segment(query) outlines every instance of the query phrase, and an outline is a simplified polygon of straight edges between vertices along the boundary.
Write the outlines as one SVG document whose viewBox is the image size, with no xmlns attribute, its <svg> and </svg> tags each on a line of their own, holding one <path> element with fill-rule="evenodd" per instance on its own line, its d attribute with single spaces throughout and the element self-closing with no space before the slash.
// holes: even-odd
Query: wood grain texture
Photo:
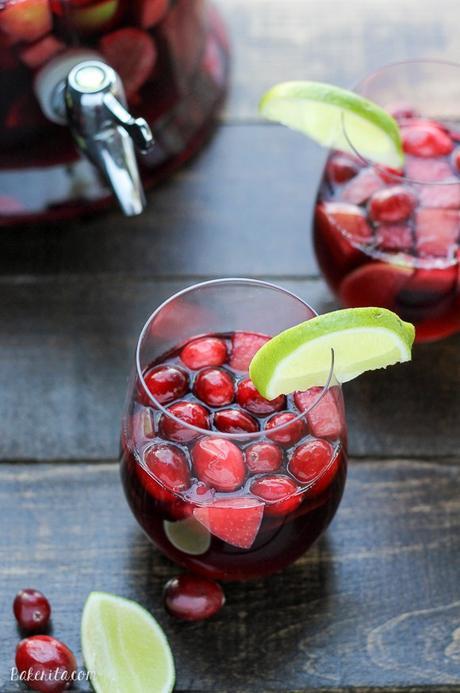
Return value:
<svg viewBox="0 0 460 693">
<path fill-rule="evenodd" d="M 79 621 L 84 600 L 91 589 L 108 590 L 140 601 L 153 612 L 168 633 L 177 661 L 177 691 L 273 691 L 342 690 L 431 685 L 436 692 L 444 685 L 460 689 L 459 642 L 460 606 L 460 508 L 458 470 L 452 466 L 415 461 L 397 460 L 383 464 L 363 461 L 352 466 L 343 504 L 328 533 L 308 554 L 284 572 L 261 581 L 226 586 L 227 606 L 213 620 L 199 624 L 181 624 L 166 616 L 161 605 L 161 590 L 166 579 L 175 574 L 177 569 L 152 548 L 134 522 L 123 498 L 116 464 L 34 465 L 0 465 L 0 501 L 4 527 L 14 527 L 14 531 L 2 531 L 0 547 L 1 604 L 0 659 L 0 690 L 6 693 L 16 690 L 7 680 L 17 634 L 10 610 L 11 599 L 20 586 L 31 585 L 43 590 L 54 604 L 53 632 L 75 650 L 81 663 L 79 644 Z"/>
<path fill-rule="evenodd" d="M 81 276 L 2 282 L 1 289 L 0 322 L 7 327 L 0 345 L 0 460 L 45 460 L 113 459 L 117 454 L 120 415 L 137 338 L 147 317 L 169 295 L 189 284 L 190 280 L 156 281 Z M 369 373 L 344 387 L 350 433 L 350 450 L 353 455 L 391 458 L 398 455 L 440 458 L 457 456 L 460 445 L 460 397 L 460 335 L 434 345 L 416 346 L 413 363 L 381 372 Z M 300 295 L 320 312 L 334 309 L 335 303 L 321 280 L 283 280 L 282 284 Z"/>
<path fill-rule="evenodd" d="M 148 208 L 142 216 L 126 219 L 117 211 L 101 216 L 43 227 L 29 226 L 22 228 L 2 229 L 0 235 L 0 271 L 2 275 L 73 273 L 123 273 L 135 276 L 194 276 L 208 274 L 223 276 L 257 274 L 310 276 L 317 273 L 311 242 L 310 221 L 324 157 L 318 146 L 276 125 L 223 127 L 200 157 L 165 184 L 150 193 Z"/>
<path fill-rule="evenodd" d="M 215 0 L 227 20 L 234 48 L 233 86 L 225 116 L 229 120 L 257 121 L 257 103 L 263 92 L 274 83 L 290 79 L 309 79 L 334 82 L 347 87 L 353 85 L 366 74 L 386 63 L 423 57 L 460 61 L 457 27 L 460 9 L 456 0 L 349 0 L 277 0 Z"/>
</svg>

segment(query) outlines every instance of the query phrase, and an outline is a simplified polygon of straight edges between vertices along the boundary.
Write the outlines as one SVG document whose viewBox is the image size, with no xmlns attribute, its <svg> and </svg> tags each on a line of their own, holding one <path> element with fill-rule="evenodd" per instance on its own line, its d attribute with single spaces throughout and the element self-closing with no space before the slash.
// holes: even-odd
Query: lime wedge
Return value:
<svg viewBox="0 0 460 693">
<path fill-rule="evenodd" d="M 137 603 L 112 594 L 101 592 L 91 592 L 86 602 L 82 616 L 81 633 L 83 656 L 87 670 L 90 674 L 92 685 L 96 693 L 145 693 L 151 691 L 162 693 L 169 693 L 174 688 L 175 676 L 173 657 L 165 634 L 153 616 Z"/>
<path fill-rule="evenodd" d="M 353 153 L 357 152 L 364 158 L 389 167 L 400 168 L 404 160 L 400 133 L 396 120 L 378 105 L 353 92 L 329 84 L 307 81 L 294 81 L 277 84 L 262 96 L 259 108 L 262 115 L 270 120 L 278 122 L 307 135 L 322 145 Z"/>
<path fill-rule="evenodd" d="M 353 379 L 364 372 L 385 367 L 410 360 L 415 331 L 413 325 L 403 321 L 391 311 L 381 308 L 350 308 L 321 315 L 286 330 L 279 334 L 262 346 L 252 359 L 249 372 L 252 380 L 261 395 L 270 400 L 281 394 L 288 394 L 297 390 L 305 390 L 314 386 L 323 386 L 328 382 L 331 366 L 331 348 L 334 352 L 334 376 L 341 384 Z"/>
<path fill-rule="evenodd" d="M 208 551 L 211 541 L 211 536 L 209 531 L 199 522 L 195 518 L 191 517 L 180 521 L 172 522 L 165 520 L 163 523 L 165 533 L 168 539 L 175 548 L 189 555 L 202 555 Z"/>
</svg>

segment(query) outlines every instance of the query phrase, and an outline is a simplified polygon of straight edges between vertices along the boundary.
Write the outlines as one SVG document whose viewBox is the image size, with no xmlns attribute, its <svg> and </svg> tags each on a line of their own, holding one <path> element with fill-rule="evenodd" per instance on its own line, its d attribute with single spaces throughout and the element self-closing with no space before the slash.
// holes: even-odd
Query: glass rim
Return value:
<svg viewBox="0 0 460 693">
<path fill-rule="evenodd" d="M 460 62 L 433 58 L 415 58 L 387 63 L 366 74 L 353 84 L 351 89 L 355 92 L 365 96 L 360 90 L 369 80 L 391 68 L 396 68 L 411 65 L 435 65 L 460 69 Z M 344 114 L 342 112 L 341 123 L 343 133 L 352 151 L 351 153 L 366 165 L 371 166 L 382 172 L 387 177 L 392 175 L 391 170 L 382 165 L 367 158 L 356 148 L 346 129 Z M 394 176 L 394 183 L 407 183 L 415 185 L 432 186 L 441 186 L 460 185 L 460 178 L 449 179 L 442 181 L 423 181 L 404 175 L 398 175 L 395 171 Z"/>
<path fill-rule="evenodd" d="M 230 277 L 208 280 L 191 285 L 177 292 L 164 301 L 153 311 L 144 324 L 138 339 L 135 352 L 136 374 L 148 399 L 152 402 L 155 408 L 180 425 L 203 436 L 213 436 L 234 441 L 250 442 L 259 439 L 268 433 L 264 429 L 256 432 L 238 433 L 228 433 L 200 428 L 184 421 L 172 414 L 169 409 L 160 403 L 150 391 L 145 383 L 144 374 L 142 370 L 140 357 L 143 341 L 152 322 L 161 311 L 174 300 L 195 290 L 209 286 L 246 284 L 279 291 L 296 300 L 312 312 L 312 318 L 319 314 L 305 301 L 293 292 L 274 283 L 262 280 L 247 278 Z M 334 353 L 331 349 L 331 364 L 326 383 L 322 388 L 314 402 L 306 410 L 301 412 L 288 422 L 270 429 L 270 434 L 286 429 L 297 421 L 306 417 L 319 403 L 330 389 L 332 380 L 334 376 Z M 273 416 L 277 414 L 282 412 L 273 412 Z M 340 383 L 336 383 L 339 388 Z"/>
</svg>

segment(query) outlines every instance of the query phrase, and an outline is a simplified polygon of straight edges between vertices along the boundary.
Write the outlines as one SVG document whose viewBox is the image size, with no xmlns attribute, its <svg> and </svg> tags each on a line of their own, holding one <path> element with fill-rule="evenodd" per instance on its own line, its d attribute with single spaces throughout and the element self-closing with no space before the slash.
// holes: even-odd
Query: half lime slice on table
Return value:
<svg viewBox="0 0 460 693">
<path fill-rule="evenodd" d="M 86 601 L 82 617 L 81 628 L 82 649 L 86 668 L 89 673 L 92 686 L 96 693 L 170 693 L 173 689 L 175 681 L 175 673 L 173 657 L 165 634 L 153 616 L 136 602 L 106 592 L 92 592 Z"/>
<path fill-rule="evenodd" d="M 276 85 L 262 96 L 259 108 L 261 114 L 268 119 L 283 124 L 308 136 L 323 146 L 330 147 L 346 152 L 357 154 L 364 158 L 387 167 L 399 169 L 403 166 L 404 158 L 400 133 L 398 125 L 394 118 L 378 105 L 351 91 L 333 85 L 308 81 L 290 81 Z"/>
</svg>

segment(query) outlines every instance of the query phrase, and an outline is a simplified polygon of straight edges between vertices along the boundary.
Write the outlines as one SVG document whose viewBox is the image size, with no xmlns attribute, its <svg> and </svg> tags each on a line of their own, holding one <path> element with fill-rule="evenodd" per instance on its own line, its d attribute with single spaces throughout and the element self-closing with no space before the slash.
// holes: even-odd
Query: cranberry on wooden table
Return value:
<svg viewBox="0 0 460 693">
<path fill-rule="evenodd" d="M 218 612 L 225 603 L 225 597 L 221 586 L 213 580 L 191 574 L 183 574 L 168 581 L 164 590 L 164 602 L 166 610 L 173 616 L 182 620 L 195 621 L 209 618 Z"/>
<path fill-rule="evenodd" d="M 13 604 L 13 611 L 18 624 L 23 631 L 34 632 L 42 631 L 47 628 L 51 613 L 50 603 L 43 593 L 37 590 L 30 588 L 20 589 L 15 598 Z"/>
<path fill-rule="evenodd" d="M 60 693 L 68 688 L 73 674 L 77 671 L 77 665 L 75 657 L 67 646 L 55 638 L 47 635 L 34 635 L 20 641 L 17 646 L 15 659 L 18 672 L 26 676 L 28 688 L 45 693 Z"/>
</svg>

